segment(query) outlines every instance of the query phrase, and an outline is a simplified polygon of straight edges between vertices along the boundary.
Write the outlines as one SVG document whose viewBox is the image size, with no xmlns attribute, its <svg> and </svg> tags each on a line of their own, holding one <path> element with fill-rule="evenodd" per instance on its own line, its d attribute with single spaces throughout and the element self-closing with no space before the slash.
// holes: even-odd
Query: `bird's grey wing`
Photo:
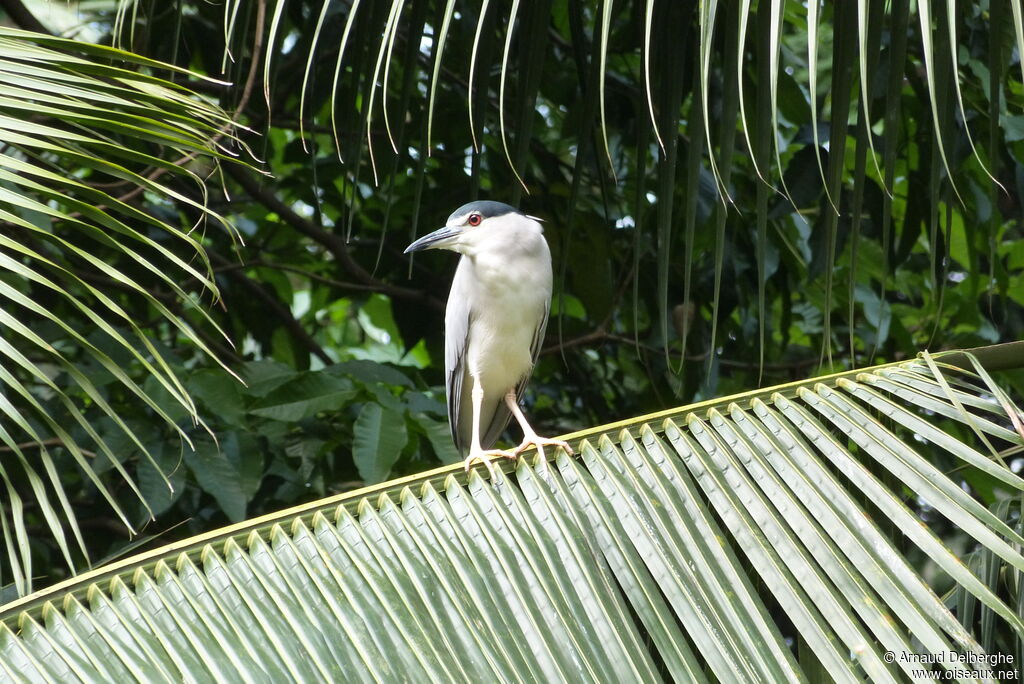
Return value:
<svg viewBox="0 0 1024 684">
<path fill-rule="evenodd" d="M 532 363 L 530 368 L 520 380 L 516 387 L 516 400 L 520 401 L 531 376 L 542 346 L 549 316 L 550 302 L 546 302 L 543 313 L 534 332 L 531 344 L 531 351 Z M 485 425 L 482 421 L 482 443 L 485 449 L 496 441 L 508 424 L 512 416 L 502 397 L 490 423 Z"/>
<path fill-rule="evenodd" d="M 550 300 L 545 305 L 543 314 L 534 334 L 531 344 L 531 351 L 532 361 L 530 373 L 523 378 L 517 387 L 517 399 L 521 399 L 522 395 L 529 380 L 532 374 L 533 367 L 535 366 L 543 345 L 550 311 Z"/>
<path fill-rule="evenodd" d="M 464 387 L 468 396 L 471 389 L 471 382 L 468 377 L 466 362 L 466 353 L 471 315 L 471 305 L 467 298 L 462 297 L 450 298 L 446 309 L 445 324 L 445 374 L 447 405 L 452 437 L 457 450 L 462 451 L 470 445 L 461 436 L 470 433 L 472 416 L 470 403 L 469 410 L 463 411 Z M 460 424 L 463 419 L 470 423 L 468 428 Z M 458 280 L 461 268 L 454 277 Z"/>
<path fill-rule="evenodd" d="M 464 281 L 472 276 L 461 261 L 457 270 L 446 310 L 445 327 L 446 351 L 445 357 L 447 405 L 452 437 L 457 450 L 463 453 L 471 447 L 472 441 L 473 408 L 472 399 L 473 380 L 469 373 L 467 354 L 469 334 L 473 319 L 473 301 L 467 294 L 473 291 Z M 503 402 L 503 397 L 485 396 L 480 406 L 481 444 L 484 449 L 489 448 L 508 422 L 510 415 Z M 488 442 L 486 427 L 497 420 L 502 422 L 494 436 Z"/>
</svg>

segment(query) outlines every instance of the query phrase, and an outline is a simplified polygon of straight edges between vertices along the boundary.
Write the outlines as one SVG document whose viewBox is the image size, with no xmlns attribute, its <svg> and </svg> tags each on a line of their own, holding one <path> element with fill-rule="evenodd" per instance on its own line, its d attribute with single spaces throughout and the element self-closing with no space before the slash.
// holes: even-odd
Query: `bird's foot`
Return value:
<svg viewBox="0 0 1024 684">
<path fill-rule="evenodd" d="M 481 462 L 487 469 L 492 478 L 496 475 L 492 462 L 493 458 L 499 457 L 508 458 L 515 461 L 518 457 L 518 452 L 507 450 L 493 449 L 491 450 L 481 450 L 471 453 L 464 461 L 464 467 L 467 473 L 475 461 Z"/>
<path fill-rule="evenodd" d="M 542 459 L 546 460 L 546 456 L 544 452 L 544 447 L 547 446 L 559 447 L 565 450 L 568 455 L 573 455 L 574 451 L 567 442 L 560 440 L 542 437 L 535 434 L 525 435 L 521 444 L 512 451 L 517 456 L 530 447 L 531 445 L 536 447 Z"/>
</svg>

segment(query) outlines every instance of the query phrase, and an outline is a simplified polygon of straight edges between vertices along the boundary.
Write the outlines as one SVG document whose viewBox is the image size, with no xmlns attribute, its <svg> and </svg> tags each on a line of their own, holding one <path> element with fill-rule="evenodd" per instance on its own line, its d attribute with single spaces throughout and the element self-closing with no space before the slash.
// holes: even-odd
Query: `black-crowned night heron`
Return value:
<svg viewBox="0 0 1024 684">
<path fill-rule="evenodd" d="M 538 220 L 500 202 L 478 201 L 465 204 L 450 215 L 445 226 L 411 243 L 405 253 L 438 247 L 462 254 L 450 291 L 445 316 L 445 363 L 448 412 L 455 446 L 463 453 L 469 447 L 466 469 L 477 459 L 489 467 L 488 455 L 514 458 L 531 445 L 536 445 L 543 457 L 543 446 L 559 446 L 573 453 L 567 442 L 537 436 L 518 406 L 543 342 L 552 294 L 552 272 L 550 252 Z M 525 435 L 522 443 L 512 451 L 490 449 L 514 415 Z"/>
</svg>

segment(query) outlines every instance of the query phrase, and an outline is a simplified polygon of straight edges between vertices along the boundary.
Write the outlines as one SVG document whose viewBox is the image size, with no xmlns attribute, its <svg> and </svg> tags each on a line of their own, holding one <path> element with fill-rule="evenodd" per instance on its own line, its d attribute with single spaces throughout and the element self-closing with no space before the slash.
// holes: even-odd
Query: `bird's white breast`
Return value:
<svg viewBox="0 0 1024 684">
<path fill-rule="evenodd" d="M 550 302 L 552 283 L 550 253 L 538 223 L 523 220 L 518 226 L 510 227 L 488 240 L 487 248 L 465 252 L 456 277 L 472 278 L 474 285 L 471 294 L 469 345 L 466 351 L 469 373 L 480 380 L 486 396 L 502 396 L 532 370 L 531 344 Z"/>
</svg>

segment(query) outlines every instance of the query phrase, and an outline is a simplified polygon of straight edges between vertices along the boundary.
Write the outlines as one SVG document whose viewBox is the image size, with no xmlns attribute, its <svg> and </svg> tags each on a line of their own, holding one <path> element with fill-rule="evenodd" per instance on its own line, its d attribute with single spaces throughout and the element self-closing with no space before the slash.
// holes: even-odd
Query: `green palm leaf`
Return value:
<svg viewBox="0 0 1024 684">
<path fill-rule="evenodd" d="M 568 436 L 581 455 L 508 465 L 489 479 L 452 466 L 281 512 L 130 558 L 0 608 L 0 669 L 20 681 L 109 681 L 111 677 L 217 680 L 350 679 L 648 681 L 802 681 L 819 666 L 833 681 L 903 681 L 918 665 L 898 654 L 959 653 L 982 659 L 988 647 L 1007 651 L 1024 641 L 1018 595 L 979 577 L 974 556 L 994 567 L 1024 567 L 1019 530 L 1006 522 L 1024 490 L 1024 481 L 984 452 L 980 432 L 997 448 L 1020 448 L 1020 411 L 992 384 L 985 366 L 1020 366 L 1022 342 L 981 350 L 983 364 L 962 353 L 929 357 L 775 387 L 632 419 Z M 983 648 L 972 621 L 950 611 L 911 555 L 945 571 L 959 596 L 985 606 L 987 646 Z M 968 557 L 959 556 L 902 502 L 908 495 L 922 498 L 969 536 Z M 993 513 L 979 506 L 963 487 L 979 473 L 993 477 L 1010 497 Z"/>
<path fill-rule="evenodd" d="M 134 524 L 99 469 L 114 468 L 144 508 L 149 506 L 110 443 L 115 435 L 153 464 L 167 488 L 170 482 L 153 460 L 148 446 L 108 404 L 109 388 L 98 386 L 97 376 L 83 371 L 83 357 L 101 368 L 188 442 L 188 433 L 179 425 L 178 412 L 201 424 L 196 409 L 168 361 L 126 307 L 122 295 L 146 302 L 155 316 L 209 354 L 209 344 L 193 330 L 195 325 L 216 326 L 206 311 L 192 300 L 199 292 L 219 296 L 197 226 L 209 222 L 220 230 L 235 231 L 214 211 L 175 188 L 182 184 L 195 186 L 206 197 L 204 177 L 234 142 L 234 125 L 225 113 L 181 86 L 152 74 L 156 71 L 182 70 L 118 50 L 0 27 L 0 239 L 0 298 L 0 323 L 5 331 L 0 343 L 2 478 L 9 504 L 0 506 L 8 564 L 19 593 L 31 591 L 31 553 L 19 491 L 26 479 L 39 510 L 71 570 L 88 557 L 54 457 L 67 454 L 129 530 Z M 129 199 L 143 192 L 178 204 L 194 215 L 195 225 L 185 226 L 140 210 Z M 96 333 L 83 332 L 56 314 L 49 302 L 55 298 L 69 304 Z M 142 387 L 122 365 L 135 364 L 151 377 L 162 398 Z M 56 331 L 46 338 L 30 321 Z M 107 432 L 98 427 L 104 419 L 115 427 Z"/>
</svg>

